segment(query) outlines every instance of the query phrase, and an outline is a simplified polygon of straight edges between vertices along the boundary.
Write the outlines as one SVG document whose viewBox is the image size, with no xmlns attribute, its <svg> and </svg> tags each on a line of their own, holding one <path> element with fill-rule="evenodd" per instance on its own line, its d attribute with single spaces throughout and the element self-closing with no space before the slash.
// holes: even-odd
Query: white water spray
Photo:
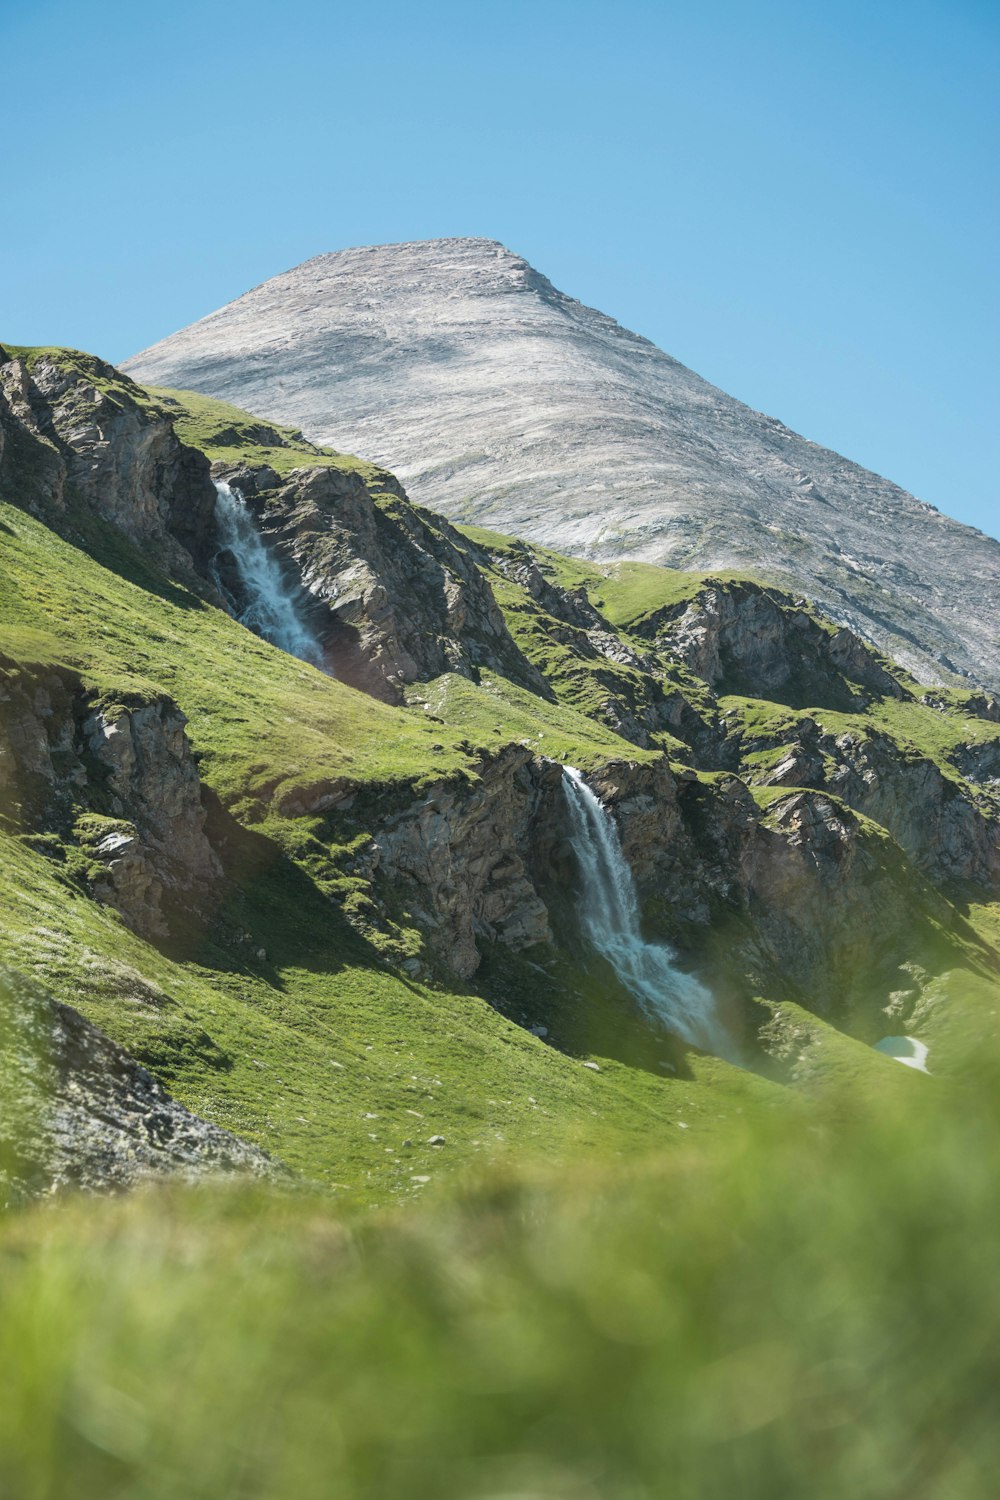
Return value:
<svg viewBox="0 0 1000 1500">
<path fill-rule="evenodd" d="M 582 883 L 579 905 L 580 916 L 593 946 L 609 961 L 623 985 L 635 996 L 644 1010 L 685 1041 L 718 1055 L 731 1057 L 734 1050 L 716 1015 L 713 995 L 697 979 L 677 968 L 674 954 L 666 944 L 646 942 L 641 933 L 638 899 L 634 878 L 622 852 L 617 829 L 612 817 L 575 768 L 563 767 L 563 785 L 570 813 L 571 840 L 579 865 Z"/>
<path fill-rule="evenodd" d="M 232 554 L 242 588 L 239 600 L 227 589 L 216 564 L 216 581 L 235 618 L 255 633 L 293 656 L 325 670 L 324 654 L 316 638 L 305 622 L 293 593 L 287 585 L 277 560 L 265 546 L 242 496 L 224 481 L 216 480 L 216 519 L 221 547 Z"/>
</svg>

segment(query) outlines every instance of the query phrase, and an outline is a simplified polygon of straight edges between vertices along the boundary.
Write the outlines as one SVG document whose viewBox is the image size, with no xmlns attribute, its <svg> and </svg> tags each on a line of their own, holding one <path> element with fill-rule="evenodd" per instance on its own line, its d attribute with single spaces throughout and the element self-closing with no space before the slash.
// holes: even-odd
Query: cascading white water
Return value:
<svg viewBox="0 0 1000 1500">
<path fill-rule="evenodd" d="M 563 785 L 570 813 L 571 841 L 579 864 L 582 886 L 579 901 L 580 916 L 593 946 L 609 961 L 623 985 L 634 995 L 647 1014 L 661 1021 L 666 1028 L 697 1047 L 730 1058 L 735 1050 L 717 1018 L 713 994 L 692 976 L 677 968 L 674 954 L 666 944 L 646 942 L 641 933 L 637 891 L 631 869 L 624 858 L 614 820 L 575 768 L 563 767 Z"/>
<path fill-rule="evenodd" d="M 216 562 L 216 581 L 234 616 L 249 629 L 291 655 L 328 671 L 320 644 L 303 619 L 298 605 L 283 576 L 278 562 L 265 546 L 242 496 L 224 481 L 216 480 L 216 519 L 221 548 L 232 555 L 241 586 L 241 597 L 237 598 L 226 586 Z"/>
</svg>

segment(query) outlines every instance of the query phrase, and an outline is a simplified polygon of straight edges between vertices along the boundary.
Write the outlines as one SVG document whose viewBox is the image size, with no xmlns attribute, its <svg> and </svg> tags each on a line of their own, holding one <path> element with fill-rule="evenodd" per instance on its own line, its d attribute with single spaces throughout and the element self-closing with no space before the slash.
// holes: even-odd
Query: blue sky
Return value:
<svg viewBox="0 0 1000 1500">
<path fill-rule="evenodd" d="M 343 246 L 466 234 L 494 236 L 525 256 L 564 290 L 610 313 L 742 400 L 888 476 L 959 519 L 1000 534 L 1000 344 L 997 163 L 1000 158 L 1000 5 L 994 0 L 780 3 L 505 0 L 505 4 L 183 0 L 155 8 L 123 0 L 0 0 L 5 145 L 0 185 L 0 337 L 16 343 L 69 343 L 119 360 L 307 257 Z"/>
</svg>

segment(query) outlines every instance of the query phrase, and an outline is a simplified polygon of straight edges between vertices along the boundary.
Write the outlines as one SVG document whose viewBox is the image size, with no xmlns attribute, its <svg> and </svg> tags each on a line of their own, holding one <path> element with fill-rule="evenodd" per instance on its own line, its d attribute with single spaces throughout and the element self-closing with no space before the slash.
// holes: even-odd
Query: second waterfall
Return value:
<svg viewBox="0 0 1000 1500">
<path fill-rule="evenodd" d="M 695 978 L 678 968 L 673 951 L 664 943 L 649 942 L 642 936 L 637 892 L 632 872 L 623 855 L 614 819 L 574 767 L 563 768 L 563 785 L 569 809 L 572 843 L 582 877 L 579 910 L 584 929 L 595 949 L 610 963 L 621 983 L 633 994 L 646 1013 L 687 1042 L 718 1055 L 731 1056 L 734 1049 L 719 1020 L 712 993 Z"/>
</svg>

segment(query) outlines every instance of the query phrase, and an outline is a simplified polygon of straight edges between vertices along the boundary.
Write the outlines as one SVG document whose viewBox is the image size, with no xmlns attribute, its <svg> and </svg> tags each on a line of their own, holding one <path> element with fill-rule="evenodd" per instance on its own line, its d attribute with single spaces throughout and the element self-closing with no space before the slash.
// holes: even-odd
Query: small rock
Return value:
<svg viewBox="0 0 1000 1500">
<path fill-rule="evenodd" d="M 445 1145 L 445 1138 L 440 1135 L 434 1135 L 428 1139 L 428 1144 L 432 1146 L 439 1147 Z"/>
<path fill-rule="evenodd" d="M 588 1069 L 597 1072 L 601 1071 L 599 1065 L 592 1061 L 588 1061 L 583 1064 L 583 1066 Z"/>
<path fill-rule="evenodd" d="M 530 1027 L 530 1034 L 540 1038 L 548 1037 L 548 1028 L 544 1026 L 538 1025 Z"/>
</svg>

